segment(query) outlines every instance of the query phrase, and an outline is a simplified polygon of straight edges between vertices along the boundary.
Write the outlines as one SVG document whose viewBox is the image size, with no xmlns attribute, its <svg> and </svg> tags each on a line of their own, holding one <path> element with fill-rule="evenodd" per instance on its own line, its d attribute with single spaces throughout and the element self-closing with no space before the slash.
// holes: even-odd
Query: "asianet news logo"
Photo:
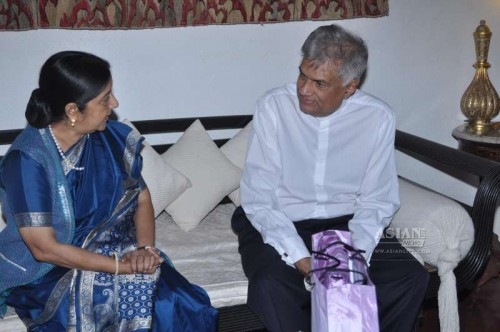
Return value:
<svg viewBox="0 0 500 332">
<path fill-rule="evenodd" d="M 382 237 L 385 238 L 397 238 L 404 246 L 409 247 L 423 247 L 426 235 L 426 232 L 424 228 L 406 228 L 390 227 L 385 230 Z"/>
</svg>

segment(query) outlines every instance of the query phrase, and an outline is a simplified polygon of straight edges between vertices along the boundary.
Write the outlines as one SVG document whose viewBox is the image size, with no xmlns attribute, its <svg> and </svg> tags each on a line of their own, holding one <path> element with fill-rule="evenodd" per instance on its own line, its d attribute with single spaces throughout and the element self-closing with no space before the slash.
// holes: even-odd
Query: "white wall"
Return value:
<svg viewBox="0 0 500 332">
<path fill-rule="evenodd" d="M 475 57 L 472 33 L 483 18 L 493 32 L 489 61 L 492 66 L 489 71 L 492 82 L 500 92 L 500 1 L 490 0 L 475 1 L 465 0 L 390 0 L 390 15 L 383 18 L 320 22 L 292 22 L 288 23 L 211 26 L 138 30 L 93 31 L 87 30 L 37 30 L 17 32 L 0 32 L 0 129 L 24 126 L 24 110 L 31 91 L 35 88 L 39 69 L 48 56 L 60 50 L 75 49 L 90 51 L 109 60 L 112 65 L 115 92 L 120 102 L 117 115 L 134 120 L 205 115 L 252 114 L 256 98 L 269 89 L 295 79 L 300 58 L 300 46 L 308 34 L 317 26 L 329 23 L 338 23 L 359 34 L 366 40 L 370 51 L 369 71 L 363 89 L 380 97 L 392 105 L 397 115 L 398 128 L 453 147 L 458 145 L 451 135 L 453 128 L 463 123 L 464 119 L 459 107 L 460 98 L 473 77 Z M 472 200 L 472 188 L 453 179 L 440 176 L 434 172 L 403 157 L 399 157 L 398 161 L 401 174 L 424 182 L 432 188 L 468 203 Z"/>
</svg>

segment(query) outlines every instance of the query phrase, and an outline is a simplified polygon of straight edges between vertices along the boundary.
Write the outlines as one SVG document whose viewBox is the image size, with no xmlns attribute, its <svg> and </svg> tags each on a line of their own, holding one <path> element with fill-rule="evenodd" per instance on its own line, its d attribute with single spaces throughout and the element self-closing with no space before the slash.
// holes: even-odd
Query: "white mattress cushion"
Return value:
<svg viewBox="0 0 500 332">
<path fill-rule="evenodd" d="M 214 307 L 222 307 L 246 303 L 247 287 L 248 283 L 241 266 L 241 260 L 238 251 L 238 244 L 237 237 L 231 229 L 230 220 L 235 207 L 232 203 L 219 205 L 205 217 L 199 226 L 189 232 L 182 230 L 167 213 L 163 213 L 157 218 L 156 229 L 156 246 L 165 252 L 173 262 L 176 269 L 192 283 L 199 285 L 207 291 Z"/>
</svg>

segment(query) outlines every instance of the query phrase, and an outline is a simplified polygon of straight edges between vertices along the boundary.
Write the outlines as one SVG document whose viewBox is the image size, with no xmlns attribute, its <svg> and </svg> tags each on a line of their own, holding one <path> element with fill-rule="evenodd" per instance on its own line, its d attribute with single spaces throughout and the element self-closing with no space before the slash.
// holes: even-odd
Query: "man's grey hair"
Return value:
<svg viewBox="0 0 500 332">
<path fill-rule="evenodd" d="M 310 34 L 304 43 L 301 49 L 303 58 L 311 60 L 318 66 L 328 63 L 332 65 L 337 69 L 337 73 L 345 85 L 354 79 L 360 79 L 367 67 L 368 51 L 363 39 L 351 33 L 339 26 L 333 24 L 319 27 Z"/>
</svg>

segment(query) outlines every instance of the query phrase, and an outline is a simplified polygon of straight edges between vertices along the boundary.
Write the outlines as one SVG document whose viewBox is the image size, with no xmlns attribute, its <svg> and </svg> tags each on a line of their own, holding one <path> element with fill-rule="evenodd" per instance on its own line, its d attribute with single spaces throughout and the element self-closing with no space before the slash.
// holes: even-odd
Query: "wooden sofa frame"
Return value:
<svg viewBox="0 0 500 332">
<path fill-rule="evenodd" d="M 486 267 L 490 255 L 494 217 L 500 193 L 500 163 L 489 160 L 418 137 L 398 130 L 396 134 L 395 148 L 405 154 L 456 178 L 468 182 L 475 178 L 477 189 L 472 206 L 464 205 L 472 218 L 475 230 L 475 238 L 471 249 L 455 269 L 458 294 L 472 290 Z M 252 115 L 231 115 L 227 116 L 195 117 L 153 120 L 131 121 L 134 125 L 143 135 L 184 132 L 196 119 L 200 119 L 206 130 L 238 129 L 243 127 L 251 121 Z M 218 331 L 241 331 L 264 330 L 263 325 L 249 309 L 246 304 L 219 308 L 219 320 Z M 431 268 L 429 283 L 425 299 L 425 306 L 435 306 L 440 280 L 436 270 Z M 22 129 L 0 130 L 0 145 L 7 145 L 11 143 Z M 153 144 L 154 149 L 160 153 L 167 150 L 173 143 Z M 228 139 L 214 139 L 215 143 L 220 147 Z"/>
</svg>

